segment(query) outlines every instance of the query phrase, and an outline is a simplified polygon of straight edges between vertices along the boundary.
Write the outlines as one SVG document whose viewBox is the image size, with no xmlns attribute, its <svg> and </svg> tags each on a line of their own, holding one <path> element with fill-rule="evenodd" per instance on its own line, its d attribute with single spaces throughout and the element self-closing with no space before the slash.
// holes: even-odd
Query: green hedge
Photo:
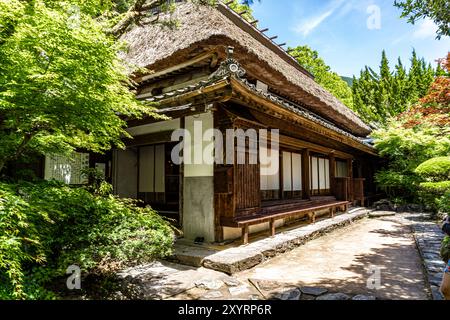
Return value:
<svg viewBox="0 0 450 320">
<path fill-rule="evenodd" d="M 419 194 L 422 202 L 427 206 L 434 212 L 450 213 L 450 181 L 443 181 L 439 182 L 425 182 L 420 184 L 420 190 Z"/>
<path fill-rule="evenodd" d="M 175 235 L 170 224 L 151 209 L 138 207 L 134 201 L 119 199 L 111 195 L 95 195 L 82 188 L 74 188 L 55 182 L 41 182 L 36 184 L 28 183 L 12 184 L 0 183 L 0 298 L 6 299 L 29 298 L 47 298 L 55 296 L 44 289 L 45 285 L 57 277 L 64 277 L 67 266 L 78 265 L 85 274 L 91 272 L 105 272 L 130 265 L 151 261 L 155 258 L 170 255 Z"/>
<path fill-rule="evenodd" d="M 450 157 L 438 157 L 429 160 L 423 163 L 416 168 L 415 172 L 425 179 L 429 179 L 433 181 L 441 181 L 450 180 Z"/>
<path fill-rule="evenodd" d="M 440 182 L 425 182 L 420 184 L 420 188 L 425 191 L 441 195 L 445 193 L 450 191 L 450 181 L 442 181 Z"/>
</svg>

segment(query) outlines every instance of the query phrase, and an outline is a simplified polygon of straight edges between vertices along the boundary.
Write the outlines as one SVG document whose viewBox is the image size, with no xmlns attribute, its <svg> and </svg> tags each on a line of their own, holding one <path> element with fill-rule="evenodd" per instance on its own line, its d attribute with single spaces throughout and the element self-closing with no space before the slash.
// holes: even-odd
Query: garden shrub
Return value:
<svg viewBox="0 0 450 320">
<path fill-rule="evenodd" d="M 139 207 L 136 201 L 120 199 L 114 196 L 93 194 L 84 188 L 73 188 L 54 181 L 48 182 L 8 184 L 0 182 L 0 298 L 48 298 L 54 296 L 51 292 L 45 290 L 43 286 L 51 280 L 65 275 L 66 268 L 71 265 L 78 265 L 84 273 L 105 272 L 132 265 L 150 261 L 170 254 L 174 238 L 174 232 L 169 223 L 148 207 Z"/>
<path fill-rule="evenodd" d="M 416 168 L 415 172 L 425 179 L 431 181 L 443 181 L 450 180 L 450 157 L 437 157 L 424 162 Z"/>
<path fill-rule="evenodd" d="M 441 182 L 425 182 L 420 184 L 419 194 L 421 202 L 430 210 L 435 213 L 450 213 L 450 181 L 443 181 Z"/>
<path fill-rule="evenodd" d="M 450 213 L 450 157 L 437 157 L 429 160 L 419 165 L 415 172 L 428 182 L 420 183 L 420 190 L 419 192 L 422 202 L 434 212 Z"/>
<path fill-rule="evenodd" d="M 424 178 L 422 175 L 422 169 L 430 171 L 434 168 L 436 164 L 446 163 L 446 161 L 438 160 L 434 160 L 429 164 L 425 165 L 418 171 L 416 170 L 421 164 L 430 159 L 437 157 L 442 157 L 447 158 L 450 153 L 450 127 L 440 127 L 425 125 L 405 128 L 401 120 L 392 120 L 387 127 L 376 131 L 372 135 L 375 139 L 375 146 L 381 156 L 387 159 L 388 163 L 387 167 L 381 170 L 376 174 L 375 179 L 378 185 L 387 192 L 390 198 L 402 198 L 406 202 L 419 202 L 421 197 L 420 194 L 420 183 L 424 182 Z M 434 179 L 430 181 L 438 181 Z"/>
<path fill-rule="evenodd" d="M 421 189 L 427 192 L 436 194 L 441 195 L 445 193 L 450 191 L 450 181 L 443 181 L 439 182 L 425 182 L 420 184 Z"/>
<path fill-rule="evenodd" d="M 446 191 L 442 197 L 438 199 L 437 200 L 437 207 L 440 212 L 450 215 L 450 191 Z"/>
</svg>

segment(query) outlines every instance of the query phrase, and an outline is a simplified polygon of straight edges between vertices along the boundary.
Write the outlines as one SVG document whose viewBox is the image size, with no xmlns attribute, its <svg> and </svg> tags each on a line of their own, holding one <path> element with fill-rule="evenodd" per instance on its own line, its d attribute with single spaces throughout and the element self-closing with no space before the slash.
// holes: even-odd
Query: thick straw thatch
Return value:
<svg viewBox="0 0 450 320">
<path fill-rule="evenodd" d="M 282 94 L 304 104 L 313 111 L 333 122 L 337 125 L 359 136 L 367 136 L 370 132 L 370 128 L 351 110 L 307 75 L 283 50 L 272 43 L 264 36 L 260 34 L 252 27 L 243 21 L 234 13 L 221 4 L 216 8 L 188 3 L 180 3 L 171 17 L 179 21 L 180 26 L 174 30 L 159 24 L 136 27 L 121 38 L 129 44 L 129 49 L 125 57 L 126 61 L 141 67 L 148 67 L 157 70 L 159 65 L 174 57 L 180 62 L 193 52 L 199 53 L 199 49 L 230 45 L 235 47 L 235 57 L 248 72 L 268 84 Z M 160 20 L 168 18 L 163 16 Z"/>
</svg>

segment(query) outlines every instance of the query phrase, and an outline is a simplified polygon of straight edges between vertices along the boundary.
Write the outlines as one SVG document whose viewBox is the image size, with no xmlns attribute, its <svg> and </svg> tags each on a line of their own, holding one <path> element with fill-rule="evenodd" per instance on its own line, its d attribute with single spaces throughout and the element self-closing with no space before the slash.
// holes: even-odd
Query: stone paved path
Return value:
<svg viewBox="0 0 450 320">
<path fill-rule="evenodd" d="M 438 257 L 441 234 L 438 226 L 434 223 L 421 221 L 421 215 L 381 213 L 374 218 L 361 220 L 309 242 L 302 246 L 265 262 L 250 270 L 239 272 L 232 277 L 219 272 L 202 268 L 196 268 L 163 262 L 131 269 L 121 273 L 126 283 L 123 291 L 128 298 L 151 299 L 178 299 L 237 300 L 242 299 L 251 300 L 270 299 L 293 300 L 334 300 L 413 299 L 428 299 L 432 297 L 429 283 L 433 286 L 433 298 L 439 298 L 436 287 L 440 280 L 442 270 Z M 368 288 L 368 284 L 377 284 L 370 276 L 379 271 L 381 276 L 379 286 L 375 288 Z M 417 250 L 416 241 L 421 250 Z M 425 263 L 423 267 L 422 256 Z"/>
<path fill-rule="evenodd" d="M 411 223 L 418 248 L 422 258 L 426 273 L 427 280 L 430 286 L 433 300 L 443 300 L 443 297 L 439 290 L 443 275 L 443 271 L 445 267 L 445 263 L 441 260 L 439 252 L 440 250 L 442 240 L 444 236 L 440 228 L 436 223 L 424 221 L 422 220 L 422 216 L 418 215 L 411 215 L 407 218 L 412 222 Z"/>
<path fill-rule="evenodd" d="M 282 283 L 289 283 L 297 287 L 308 286 L 327 288 L 330 292 L 340 292 L 352 295 L 362 294 L 374 296 L 379 299 L 429 299 L 423 272 L 422 264 L 408 221 L 404 219 L 402 214 L 394 217 L 382 217 L 375 219 L 367 219 L 312 241 L 290 252 L 272 259 L 251 270 L 236 275 L 238 279 L 259 279 L 275 281 Z M 370 275 L 375 274 L 375 268 L 379 268 L 381 275 L 381 286 L 377 289 L 368 289 L 367 284 Z"/>
</svg>

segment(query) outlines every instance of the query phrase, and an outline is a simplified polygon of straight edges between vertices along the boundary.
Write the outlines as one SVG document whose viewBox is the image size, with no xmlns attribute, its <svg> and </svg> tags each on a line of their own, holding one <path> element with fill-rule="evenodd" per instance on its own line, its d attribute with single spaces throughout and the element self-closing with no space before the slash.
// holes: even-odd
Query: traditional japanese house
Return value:
<svg viewBox="0 0 450 320">
<path fill-rule="evenodd" d="M 168 116 L 165 120 L 146 119 L 129 121 L 128 131 L 134 138 L 126 140 L 127 150 L 113 150 L 111 175 L 115 192 L 120 196 L 140 199 L 160 212 L 177 220 L 187 240 L 202 238 L 207 242 L 220 242 L 241 237 L 247 242 L 249 233 L 266 231 L 273 235 L 277 227 L 306 217 L 313 223 L 317 214 L 334 215 L 336 211 L 346 211 L 350 205 L 365 205 L 365 197 L 373 191 L 373 173 L 378 156 L 366 138 L 371 130 L 356 114 L 314 81 L 314 77 L 299 65 L 296 60 L 262 31 L 223 4 L 213 7 L 178 2 L 174 13 L 159 16 L 160 22 L 173 18 L 178 24 L 178 28 L 168 28 L 164 23 L 138 26 L 123 36 L 130 48 L 123 57 L 130 63 L 151 71 L 133 77 L 138 85 L 138 98 L 156 105 L 158 114 Z M 227 164 L 207 163 L 176 164 L 170 155 L 177 142 L 171 141 L 174 130 L 185 129 L 194 134 L 194 121 L 202 121 L 201 134 L 212 128 L 219 129 L 224 133 L 228 129 L 279 129 L 279 169 L 276 174 L 264 175 L 261 163 Z M 246 151 L 248 160 L 251 141 L 247 139 Z"/>
</svg>

